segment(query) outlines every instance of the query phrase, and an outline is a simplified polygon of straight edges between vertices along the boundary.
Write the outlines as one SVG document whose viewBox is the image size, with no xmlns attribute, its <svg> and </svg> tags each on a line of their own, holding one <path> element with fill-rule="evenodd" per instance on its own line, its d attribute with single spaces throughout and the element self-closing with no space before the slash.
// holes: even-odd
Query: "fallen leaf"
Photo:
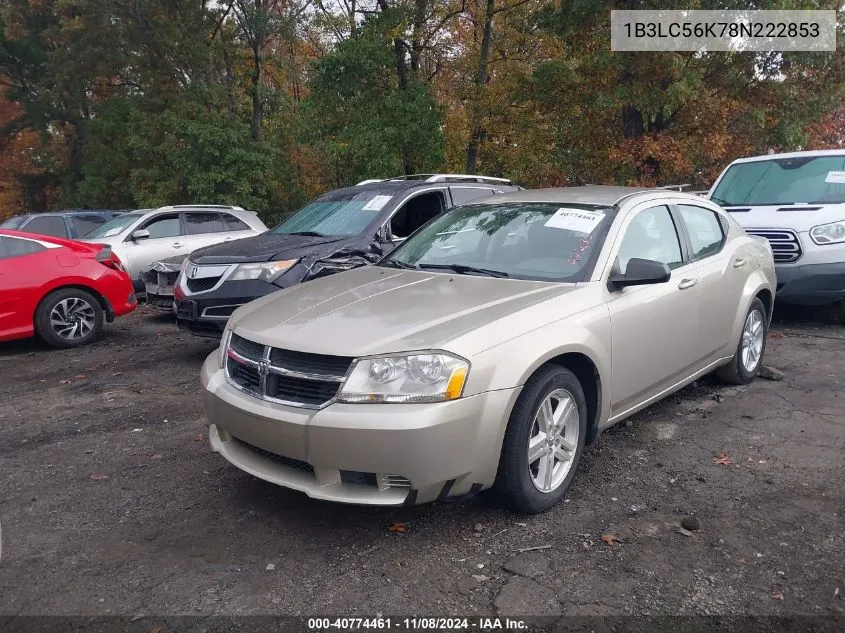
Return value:
<svg viewBox="0 0 845 633">
<path fill-rule="evenodd" d="M 402 533 L 406 532 L 407 528 L 406 524 L 402 522 L 395 522 L 389 526 L 389 531 L 396 533 Z"/>
<path fill-rule="evenodd" d="M 615 543 L 624 543 L 624 540 L 617 535 L 618 534 L 609 533 L 607 534 L 602 534 L 600 538 L 604 542 L 612 547 Z"/>
<path fill-rule="evenodd" d="M 725 466 L 733 464 L 733 460 L 729 457 L 727 453 L 723 452 L 713 459 L 713 463 L 719 465 L 725 465 Z"/>
<path fill-rule="evenodd" d="M 72 381 L 70 380 L 61 380 L 60 379 L 59 384 L 64 385 L 72 384 Z"/>
<path fill-rule="evenodd" d="M 150 629 L 148 633 L 164 633 L 164 631 L 163 627 L 159 626 L 155 626 Z"/>
<path fill-rule="evenodd" d="M 155 454 L 151 456 L 151 459 L 162 459 L 162 454 Z"/>
<path fill-rule="evenodd" d="M 202 434 L 196 434 L 194 440 L 197 441 L 203 441 L 205 440 L 205 436 Z"/>
<path fill-rule="evenodd" d="M 771 598 L 775 600 L 784 600 L 784 595 L 783 590 L 779 589 L 775 589 L 771 594 Z"/>
<path fill-rule="evenodd" d="M 773 332 L 769 332 L 768 336 L 771 338 L 782 338 L 785 336 L 784 333 L 776 331 L 771 331 Z"/>
<path fill-rule="evenodd" d="M 82 380 L 87 379 L 87 375 L 85 374 L 79 374 L 75 376 L 74 379 L 78 380 Z"/>
<path fill-rule="evenodd" d="M 89 478 L 95 481 L 105 481 L 110 479 L 110 476 L 106 474 L 91 474 Z"/>
</svg>

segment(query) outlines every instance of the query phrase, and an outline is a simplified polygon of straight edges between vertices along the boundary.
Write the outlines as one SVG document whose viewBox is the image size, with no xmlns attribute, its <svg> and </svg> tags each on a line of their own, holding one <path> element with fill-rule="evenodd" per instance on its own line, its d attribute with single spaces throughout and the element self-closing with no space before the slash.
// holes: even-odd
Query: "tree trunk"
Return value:
<svg viewBox="0 0 845 633">
<path fill-rule="evenodd" d="M 467 148 L 466 163 L 466 174 L 474 174 L 476 170 L 479 147 L 486 136 L 486 131 L 483 124 L 483 114 L 480 107 L 481 96 L 488 79 L 488 65 L 492 40 L 492 28 L 495 11 L 495 0 L 487 0 L 486 5 L 483 34 L 480 48 L 479 65 L 475 83 L 476 91 L 469 110 L 470 118 L 470 136 Z"/>
<path fill-rule="evenodd" d="M 263 105 L 260 84 L 262 76 L 263 66 L 263 53 L 262 46 L 257 40 L 253 47 L 254 67 L 252 93 L 252 107 L 251 130 L 251 135 L 254 140 L 259 140 L 260 138 L 263 115 Z"/>
<path fill-rule="evenodd" d="M 413 74 L 418 75 L 420 67 L 420 63 L 422 51 L 422 39 L 428 5 L 428 0 L 415 0 L 415 10 L 412 28 L 412 32 L 410 56 L 410 67 Z"/>
</svg>

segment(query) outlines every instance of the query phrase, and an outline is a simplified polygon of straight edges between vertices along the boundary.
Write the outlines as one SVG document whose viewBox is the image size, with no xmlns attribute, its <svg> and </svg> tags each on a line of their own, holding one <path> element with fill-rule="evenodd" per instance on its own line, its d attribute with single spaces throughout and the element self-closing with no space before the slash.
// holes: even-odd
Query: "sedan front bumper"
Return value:
<svg viewBox="0 0 845 633">
<path fill-rule="evenodd" d="M 259 400 L 232 387 L 219 367 L 216 352 L 210 355 L 201 370 L 212 448 L 237 467 L 264 480 L 303 492 L 311 498 L 368 505 L 409 505 L 475 493 L 494 484 L 503 437 L 510 412 L 520 389 L 493 391 L 448 402 L 432 404 L 332 404 L 321 410 L 291 407 Z"/>
</svg>

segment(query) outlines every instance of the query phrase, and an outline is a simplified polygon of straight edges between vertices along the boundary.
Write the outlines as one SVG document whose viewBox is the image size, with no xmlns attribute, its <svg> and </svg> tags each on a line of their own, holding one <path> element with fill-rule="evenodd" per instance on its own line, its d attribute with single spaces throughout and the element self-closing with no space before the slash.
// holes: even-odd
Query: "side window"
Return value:
<svg viewBox="0 0 845 633">
<path fill-rule="evenodd" d="M 32 241 L 5 236 L 0 236 L 0 259 L 5 259 L 17 257 L 42 251 L 46 248 L 40 244 Z"/>
<path fill-rule="evenodd" d="M 449 188 L 452 196 L 453 205 L 457 205 L 466 202 L 475 198 L 487 197 L 493 195 L 494 191 L 492 189 L 480 187 L 460 187 L 454 186 Z"/>
<path fill-rule="evenodd" d="M 668 265 L 670 269 L 680 266 L 683 261 L 678 233 L 668 208 L 664 206 L 657 206 L 637 213 L 628 225 L 619 248 L 617 260 L 621 274 L 625 274 L 629 259 L 636 258 L 654 260 Z"/>
<path fill-rule="evenodd" d="M 221 233 L 225 231 L 223 222 L 218 214 L 213 212 L 205 212 L 201 213 L 186 213 L 187 231 L 189 235 L 216 233 Z"/>
<path fill-rule="evenodd" d="M 223 213 L 221 214 L 226 231 L 246 231 L 251 229 L 245 222 L 230 214 Z"/>
<path fill-rule="evenodd" d="M 391 237 L 403 239 L 407 237 L 417 229 L 441 213 L 445 210 L 445 200 L 443 194 L 437 191 L 433 191 L 420 194 L 411 198 L 395 213 L 390 222 L 390 231 Z"/>
<path fill-rule="evenodd" d="M 71 221 L 78 237 L 83 237 L 104 223 L 106 220 L 103 216 L 89 215 L 80 215 L 78 216 L 72 216 Z"/>
<path fill-rule="evenodd" d="M 181 225 L 178 213 L 170 215 L 162 215 L 157 217 L 138 227 L 138 229 L 145 229 L 150 231 L 150 239 L 174 237 L 181 235 Z"/>
<path fill-rule="evenodd" d="M 68 237 L 65 221 L 63 217 L 54 215 L 46 215 L 44 216 L 36 216 L 31 221 L 24 225 L 23 230 L 27 232 L 64 238 Z"/>
<path fill-rule="evenodd" d="M 718 253 L 722 248 L 725 238 L 719 218 L 715 212 L 701 207 L 685 205 L 678 205 L 681 216 L 689 234 L 692 248 L 691 259 L 696 260 L 705 258 Z"/>
</svg>

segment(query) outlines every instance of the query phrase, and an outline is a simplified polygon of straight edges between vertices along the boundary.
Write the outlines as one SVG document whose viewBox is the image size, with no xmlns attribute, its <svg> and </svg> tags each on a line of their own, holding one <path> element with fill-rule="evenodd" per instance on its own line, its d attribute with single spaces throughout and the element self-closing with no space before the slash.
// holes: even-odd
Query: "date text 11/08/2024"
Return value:
<svg viewBox="0 0 845 633">
<path fill-rule="evenodd" d="M 364 618 L 335 618 L 320 617 L 307 619 L 307 627 L 309 631 L 405 630 L 432 631 L 465 631 L 469 630 L 486 631 L 509 630 L 517 631 L 529 629 L 525 620 L 511 618 L 487 617 L 461 618 L 435 617 L 410 617 L 392 618 L 386 617 Z"/>
</svg>

